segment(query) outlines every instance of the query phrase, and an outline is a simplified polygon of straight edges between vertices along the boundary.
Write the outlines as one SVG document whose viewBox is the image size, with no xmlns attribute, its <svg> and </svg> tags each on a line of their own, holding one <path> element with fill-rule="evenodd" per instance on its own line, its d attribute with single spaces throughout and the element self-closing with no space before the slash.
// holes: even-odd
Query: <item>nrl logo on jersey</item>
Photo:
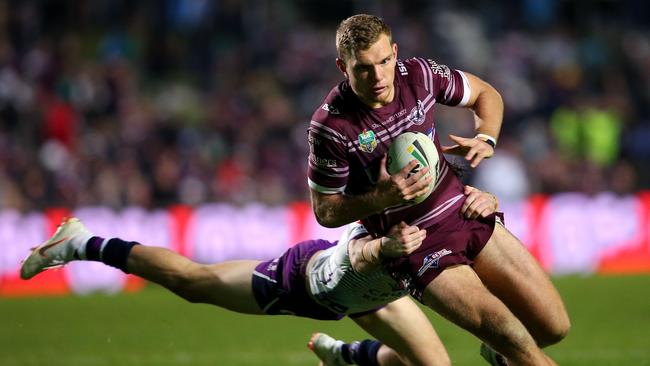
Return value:
<svg viewBox="0 0 650 366">
<path fill-rule="evenodd" d="M 442 249 L 442 250 L 432 253 L 426 256 L 423 261 L 423 264 L 418 271 L 417 276 L 419 277 L 423 275 L 425 271 L 432 267 L 437 269 L 439 266 L 439 262 L 441 258 L 452 253 L 451 251 L 446 249 Z"/>
<path fill-rule="evenodd" d="M 336 115 L 340 114 L 339 110 L 335 107 L 329 104 L 325 103 L 322 107 L 322 109 L 330 113 L 330 114 L 334 114 Z"/>
<path fill-rule="evenodd" d="M 409 115 L 408 119 L 411 121 L 416 125 L 421 125 L 425 120 L 425 114 L 423 104 L 420 100 L 417 100 L 417 106 L 412 109 Z"/>
<path fill-rule="evenodd" d="M 364 129 L 358 136 L 359 145 L 361 150 L 367 153 L 371 153 L 377 146 L 377 142 L 376 137 L 374 131 Z"/>
</svg>

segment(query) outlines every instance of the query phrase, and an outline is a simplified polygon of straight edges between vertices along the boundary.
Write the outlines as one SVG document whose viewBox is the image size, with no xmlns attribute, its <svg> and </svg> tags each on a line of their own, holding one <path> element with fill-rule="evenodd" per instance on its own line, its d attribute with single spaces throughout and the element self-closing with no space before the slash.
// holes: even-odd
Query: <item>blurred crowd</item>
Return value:
<svg viewBox="0 0 650 366">
<path fill-rule="evenodd" d="M 470 183 L 492 191 L 506 199 L 517 199 L 536 193 L 611 191 L 623 195 L 650 187 L 650 5 L 644 1 L 513 0 L 507 1 L 395 1 L 183 0 L 140 1 L 0 0 L 0 209 L 36 210 L 54 206 L 74 207 L 100 204 L 116 208 L 132 205 L 150 207 L 211 202 L 282 204 L 307 198 L 306 172 L 307 152 L 306 131 L 311 114 L 341 77 L 335 66 L 334 30 L 339 21 L 354 13 L 366 12 L 380 15 L 392 26 L 400 57 L 425 56 L 480 76 L 500 90 L 506 104 L 505 120 L 496 155 L 464 178 Z M 437 116 L 439 133 L 473 134 L 473 119 L 468 111 L 440 106 Z"/>
</svg>

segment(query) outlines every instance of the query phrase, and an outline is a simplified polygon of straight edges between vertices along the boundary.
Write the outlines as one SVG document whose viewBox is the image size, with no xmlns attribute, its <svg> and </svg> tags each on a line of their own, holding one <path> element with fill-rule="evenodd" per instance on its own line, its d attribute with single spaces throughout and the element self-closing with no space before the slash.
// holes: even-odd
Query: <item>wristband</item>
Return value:
<svg viewBox="0 0 650 366">
<path fill-rule="evenodd" d="M 485 142 L 489 145 L 494 149 L 496 148 L 496 139 L 493 137 L 489 135 L 481 133 L 479 133 L 473 138 L 479 139 Z"/>
</svg>

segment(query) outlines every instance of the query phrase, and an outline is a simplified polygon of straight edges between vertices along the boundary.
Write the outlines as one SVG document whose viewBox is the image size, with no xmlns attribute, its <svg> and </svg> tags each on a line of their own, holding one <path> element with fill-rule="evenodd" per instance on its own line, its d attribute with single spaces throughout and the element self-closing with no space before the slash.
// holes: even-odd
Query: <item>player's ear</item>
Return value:
<svg viewBox="0 0 650 366">
<path fill-rule="evenodd" d="M 344 61 L 340 58 L 337 57 L 336 60 L 336 65 L 338 69 L 342 72 L 346 79 L 348 78 L 348 75 L 346 65 Z"/>
<path fill-rule="evenodd" d="M 398 47 L 397 43 L 393 43 L 393 51 L 395 59 L 397 59 L 398 51 Z"/>
</svg>

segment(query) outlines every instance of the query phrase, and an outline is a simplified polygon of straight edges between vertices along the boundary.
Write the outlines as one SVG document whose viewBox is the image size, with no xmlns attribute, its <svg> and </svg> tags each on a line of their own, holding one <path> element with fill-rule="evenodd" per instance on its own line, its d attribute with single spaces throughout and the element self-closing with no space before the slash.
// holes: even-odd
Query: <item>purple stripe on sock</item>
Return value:
<svg viewBox="0 0 650 366">
<path fill-rule="evenodd" d="M 133 246 L 137 245 L 137 242 L 128 242 L 118 238 L 111 238 L 104 247 L 102 255 L 102 262 L 106 264 L 119 269 L 126 273 L 130 273 L 127 269 L 127 260 Z"/>
<path fill-rule="evenodd" d="M 86 259 L 93 261 L 101 261 L 101 255 L 100 251 L 104 238 L 96 236 L 92 236 L 86 244 Z"/>
</svg>

